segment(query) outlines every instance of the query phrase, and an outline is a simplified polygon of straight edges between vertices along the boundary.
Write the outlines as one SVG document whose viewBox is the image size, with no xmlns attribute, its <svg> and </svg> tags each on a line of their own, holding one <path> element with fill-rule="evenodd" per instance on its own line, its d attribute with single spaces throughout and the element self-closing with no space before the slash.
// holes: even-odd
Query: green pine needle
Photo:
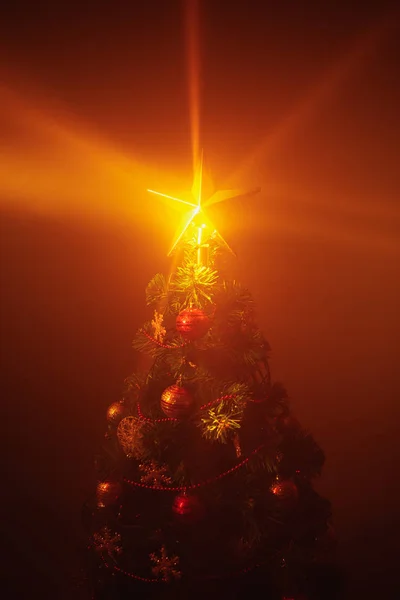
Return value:
<svg viewBox="0 0 400 600">
<path fill-rule="evenodd" d="M 226 387 L 221 395 L 221 401 L 215 406 L 208 409 L 206 416 L 201 417 L 200 424 L 204 438 L 225 443 L 240 429 L 246 402 L 249 397 L 249 390 L 245 384 L 236 383 Z"/>
<path fill-rule="evenodd" d="M 189 306 L 193 305 L 201 307 L 208 303 L 212 303 L 213 291 L 218 279 L 218 273 L 210 268 L 193 262 L 185 262 L 182 267 L 178 267 L 171 286 L 173 292 L 177 293 L 184 296 L 181 306 Z"/>
<path fill-rule="evenodd" d="M 157 304 L 166 299 L 168 290 L 167 289 L 167 283 L 164 275 L 160 274 L 156 274 L 151 280 L 148 284 L 146 288 L 146 299 L 147 305 Z"/>
<path fill-rule="evenodd" d="M 203 425 L 203 433 L 204 437 L 210 439 L 218 441 L 225 444 L 231 436 L 239 429 L 242 415 L 241 411 L 237 410 L 233 412 L 225 413 L 223 409 L 222 403 L 215 408 L 209 409 L 207 417 L 202 418 L 201 421 Z"/>
</svg>

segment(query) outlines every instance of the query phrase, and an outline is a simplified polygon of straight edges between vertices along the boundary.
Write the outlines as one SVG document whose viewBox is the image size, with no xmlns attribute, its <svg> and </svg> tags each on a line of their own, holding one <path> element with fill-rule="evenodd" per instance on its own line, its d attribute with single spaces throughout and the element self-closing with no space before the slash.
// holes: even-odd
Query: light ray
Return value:
<svg viewBox="0 0 400 600">
<path fill-rule="evenodd" d="M 193 197 L 196 201 L 197 206 L 201 207 L 202 203 L 202 190 L 203 168 L 203 150 L 202 152 L 197 167 L 194 174 L 194 179 L 191 192 Z"/>
<path fill-rule="evenodd" d="M 256 188 L 250 191 L 240 190 L 220 190 L 216 191 L 213 195 L 204 202 L 203 207 L 208 207 L 218 203 L 237 198 L 242 197 L 255 195 L 261 191 L 261 188 Z"/>
<path fill-rule="evenodd" d="M 214 226 L 204 211 L 204 206 L 209 206 L 215 203 L 225 201 L 237 197 L 259 192 L 260 188 L 247 192 L 241 190 L 231 191 L 233 190 L 223 191 L 223 190 L 215 192 L 203 203 L 202 193 L 203 175 L 203 153 L 202 151 L 194 176 L 191 192 L 194 202 L 190 203 L 179 198 L 175 197 L 149 189 L 147 191 L 156 195 L 170 199 L 179 203 L 191 206 L 193 209 L 189 214 L 183 226 L 177 235 L 173 244 L 168 254 L 169 256 L 175 250 L 187 231 L 189 226 L 194 220 L 196 216 L 201 215 L 202 222 L 197 225 L 197 233 L 198 247 L 204 242 L 204 230 L 206 227 L 209 231 L 209 237 L 217 237 L 229 252 L 236 256 L 232 249 L 223 237 Z"/>
<path fill-rule="evenodd" d="M 215 234 L 219 239 L 225 247 L 232 255 L 236 257 L 237 256 L 233 249 L 232 249 L 228 243 L 220 233 L 216 230 L 215 229 Z"/>
<path fill-rule="evenodd" d="M 317 111 L 354 72 L 383 39 L 387 36 L 390 29 L 397 22 L 399 9 L 397 8 L 384 15 L 376 25 L 368 30 L 363 32 L 354 40 L 351 48 L 345 56 L 335 63 L 322 76 L 299 100 L 292 110 L 279 121 L 270 133 L 263 137 L 251 153 L 247 156 L 239 167 L 232 175 L 236 180 L 244 177 L 257 161 L 264 160 L 271 154 L 276 152 L 286 139 L 313 117 Z"/>
<path fill-rule="evenodd" d="M 159 196 L 164 197 L 189 206 L 196 208 L 197 204 L 192 203 L 179 198 L 174 197 L 166 194 L 155 191 L 151 189 L 147 189 L 148 192 Z"/>
<path fill-rule="evenodd" d="M 196 206 L 190 214 L 187 220 L 180 233 L 179 233 L 170 250 L 167 255 L 170 256 L 178 245 L 181 240 L 185 234 L 190 225 L 199 212 L 199 207 Z"/>
<path fill-rule="evenodd" d="M 200 137 L 200 87 L 199 83 L 200 79 L 199 74 L 200 70 L 199 31 L 199 4 L 198 0 L 185 0 L 185 27 L 186 49 L 186 57 L 188 88 L 191 137 L 193 166 L 193 172 L 195 172 L 199 161 Z"/>
<path fill-rule="evenodd" d="M 47 101 L 45 92 L 33 91 L 30 97 L 1 82 L 0 87 L 0 111 L 2 115 L 0 126 L 0 208 L 15 210 L 27 209 L 38 214 L 61 214 L 73 217 L 78 215 L 94 219 L 113 218 L 136 219 L 142 223 L 154 218 L 149 210 L 143 210 L 143 193 L 153 170 L 141 162 L 119 150 L 113 143 L 76 118 L 55 100 Z"/>
</svg>

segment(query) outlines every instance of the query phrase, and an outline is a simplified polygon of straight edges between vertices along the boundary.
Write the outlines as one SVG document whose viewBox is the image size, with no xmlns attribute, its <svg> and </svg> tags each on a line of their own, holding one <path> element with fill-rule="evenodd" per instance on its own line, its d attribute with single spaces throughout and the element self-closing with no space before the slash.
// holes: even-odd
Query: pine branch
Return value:
<svg viewBox="0 0 400 600">
<path fill-rule="evenodd" d="M 264 393 L 266 413 L 271 417 L 284 417 L 288 416 L 290 411 L 288 395 L 286 390 L 283 385 L 279 382 L 274 382 L 268 386 L 268 390 Z M 255 387 L 257 388 L 257 384 Z"/>
<path fill-rule="evenodd" d="M 285 436 L 279 448 L 282 453 L 282 458 L 280 462 L 280 470 L 286 474 L 293 475 L 297 472 L 303 476 L 310 479 L 320 475 L 325 461 L 325 457 L 324 453 L 314 439 L 312 435 L 299 428 L 294 435 Z"/>
<path fill-rule="evenodd" d="M 200 417 L 199 424 L 204 438 L 225 443 L 234 436 L 238 429 L 240 429 L 246 403 L 250 395 L 247 386 L 244 384 L 235 383 L 225 388 L 225 392 L 220 401 L 212 404 L 207 410 L 206 414 Z"/>
<path fill-rule="evenodd" d="M 261 361 L 266 359 L 266 354 L 265 343 L 262 332 L 256 328 L 251 329 L 236 331 L 233 335 L 228 336 L 223 340 L 223 344 L 225 351 L 231 362 L 239 367 L 252 370 L 257 370 L 258 365 Z"/>
<path fill-rule="evenodd" d="M 149 338 L 144 329 L 140 329 L 136 334 L 135 338 L 132 343 L 132 347 L 139 352 L 146 353 L 153 358 L 157 358 L 162 354 L 164 349 L 157 344 L 156 341 Z"/>
<path fill-rule="evenodd" d="M 182 266 L 178 267 L 175 275 L 171 283 L 171 288 L 173 292 L 183 296 L 182 307 L 194 306 L 201 307 L 212 302 L 213 291 L 218 279 L 218 273 L 210 268 L 190 261 L 185 261 Z"/>
<path fill-rule="evenodd" d="M 142 373 L 134 372 L 126 378 L 124 382 L 125 384 L 125 393 L 133 393 L 137 394 L 144 387 L 146 380 L 146 376 Z"/>
<path fill-rule="evenodd" d="M 151 357 L 156 358 L 163 356 L 168 351 L 176 351 L 182 348 L 182 340 L 176 333 L 174 329 L 171 336 L 162 342 L 155 337 L 153 322 L 146 322 L 137 332 L 132 344 L 133 348 L 141 352 L 148 353 Z"/>
<path fill-rule="evenodd" d="M 167 298 L 168 288 L 166 280 L 163 274 L 156 274 L 151 280 L 148 284 L 146 288 L 146 299 L 147 305 L 149 305 L 161 302 Z"/>
<path fill-rule="evenodd" d="M 178 315 L 186 306 L 184 297 L 176 293 L 172 290 L 169 290 L 168 298 L 168 302 L 167 304 L 165 313 L 171 315 Z"/>
<path fill-rule="evenodd" d="M 220 317 L 223 323 L 231 327 L 249 322 L 253 316 L 254 308 L 254 301 L 249 291 L 241 286 L 237 281 L 223 281 L 217 288 L 215 292 L 215 302 L 217 307 L 216 318 Z"/>
</svg>

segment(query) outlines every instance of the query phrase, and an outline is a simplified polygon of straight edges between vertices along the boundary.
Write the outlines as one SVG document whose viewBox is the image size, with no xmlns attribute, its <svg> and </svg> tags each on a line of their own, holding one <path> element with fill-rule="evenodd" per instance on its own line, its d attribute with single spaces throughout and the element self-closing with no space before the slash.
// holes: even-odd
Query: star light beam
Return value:
<svg viewBox="0 0 400 600">
<path fill-rule="evenodd" d="M 188 201 L 150 189 L 147 190 L 148 192 L 174 201 L 192 208 L 185 217 L 184 224 L 177 234 L 170 250 L 168 256 L 172 254 L 192 223 L 197 227 L 197 244 L 199 248 L 204 243 L 203 234 L 205 229 L 211 230 L 209 236 L 216 235 L 228 250 L 235 255 L 235 253 L 220 233 L 219 233 L 205 213 L 204 208 L 214 204 L 240 197 L 253 195 L 259 192 L 261 188 L 257 188 L 249 191 L 237 190 L 219 190 L 211 194 L 207 199 L 203 201 L 202 193 L 203 183 L 203 153 L 202 151 L 194 176 L 191 192 L 193 202 Z M 200 217 L 198 223 L 196 223 L 196 217 Z"/>
</svg>

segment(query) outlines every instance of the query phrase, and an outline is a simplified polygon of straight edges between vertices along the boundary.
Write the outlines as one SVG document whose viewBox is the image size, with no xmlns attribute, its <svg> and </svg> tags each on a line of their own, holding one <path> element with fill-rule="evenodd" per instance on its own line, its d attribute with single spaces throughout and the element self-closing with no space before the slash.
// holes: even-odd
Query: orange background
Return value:
<svg viewBox="0 0 400 600">
<path fill-rule="evenodd" d="M 145 194 L 148 187 L 174 194 L 191 187 L 192 135 L 187 87 L 185 21 L 180 3 L 153 1 L 138 7 L 61 4 L 46 10 L 17 2 L 9 7 L 2 24 L 0 75 L 1 346 L 3 379 L 2 458 L 5 509 L 2 526 L 9 550 L 5 566 L 9 586 L 18 585 L 18 572 L 25 569 L 43 590 L 53 586 L 61 599 L 63 578 L 74 570 L 81 536 L 79 510 L 93 483 L 91 459 L 104 431 L 106 407 L 119 397 L 123 380 L 134 367 L 130 344 L 136 329 L 148 315 L 144 302 L 144 287 L 155 272 L 170 268 L 165 256 L 180 217 L 171 206 Z M 393 592 L 399 529 L 399 397 L 398 356 L 400 324 L 399 243 L 399 38 L 391 3 L 345 8 L 333 3 L 282 3 L 280 8 L 249 0 L 244 11 L 241 4 L 201 2 L 200 141 L 216 186 L 262 187 L 259 196 L 218 206 L 213 215 L 222 233 L 238 254 L 237 275 L 255 293 L 261 325 L 272 347 L 271 373 L 287 385 L 295 412 L 326 451 L 327 463 L 318 488 L 332 500 L 343 562 L 350 572 L 349 597 L 382 597 Z"/>
</svg>

